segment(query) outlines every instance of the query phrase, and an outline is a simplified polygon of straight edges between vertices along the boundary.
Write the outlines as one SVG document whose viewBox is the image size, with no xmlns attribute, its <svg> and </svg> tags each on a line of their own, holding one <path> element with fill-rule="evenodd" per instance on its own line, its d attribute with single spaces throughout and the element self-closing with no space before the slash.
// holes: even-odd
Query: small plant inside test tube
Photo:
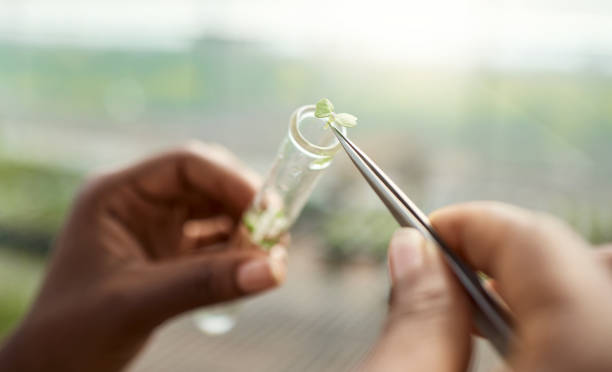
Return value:
<svg viewBox="0 0 612 372">
<path fill-rule="evenodd" d="M 282 144 L 277 157 L 263 186 L 249 210 L 244 214 L 243 223 L 251 235 L 251 240 L 266 249 L 270 249 L 294 222 L 311 192 L 322 170 L 328 167 L 334 155 L 339 150 L 339 145 L 331 131 L 324 134 L 318 144 L 308 141 L 302 133 L 300 126 L 303 121 L 309 118 L 319 119 L 321 127 L 315 130 L 328 130 L 330 125 L 337 125 L 341 127 L 354 127 L 357 123 L 357 117 L 347 113 L 336 113 L 333 105 L 328 98 L 323 98 L 314 107 L 306 106 L 298 110 L 292 118 L 288 139 Z"/>
</svg>

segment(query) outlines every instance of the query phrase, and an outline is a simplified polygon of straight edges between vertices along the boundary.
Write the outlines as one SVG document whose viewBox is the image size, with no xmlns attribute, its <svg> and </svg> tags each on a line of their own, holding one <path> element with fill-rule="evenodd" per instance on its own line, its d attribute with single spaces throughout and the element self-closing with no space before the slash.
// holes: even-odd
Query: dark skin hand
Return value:
<svg viewBox="0 0 612 372">
<path fill-rule="evenodd" d="M 251 173 L 224 149 L 195 143 L 188 147 L 150 159 L 129 168 L 100 175 L 91 179 L 77 198 L 70 216 L 56 244 L 51 262 L 42 287 L 29 313 L 0 351 L 0 371 L 20 372 L 49 371 L 118 371 L 123 369 L 143 347 L 155 327 L 172 317 L 189 310 L 257 293 L 277 286 L 284 280 L 286 269 L 286 255 L 283 246 L 274 247 L 269 254 L 250 243 L 238 222 L 254 195 L 256 189 Z"/>
</svg>

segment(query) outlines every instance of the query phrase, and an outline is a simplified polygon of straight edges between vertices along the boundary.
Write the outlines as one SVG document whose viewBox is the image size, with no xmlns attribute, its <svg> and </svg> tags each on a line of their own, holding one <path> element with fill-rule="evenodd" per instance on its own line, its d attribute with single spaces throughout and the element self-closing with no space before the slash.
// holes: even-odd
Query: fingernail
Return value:
<svg viewBox="0 0 612 372">
<path fill-rule="evenodd" d="M 241 265 L 238 270 L 237 277 L 238 286 L 246 293 L 251 293 L 261 291 L 275 286 L 284 280 L 286 269 L 286 254 L 284 249 L 275 247 L 271 251 L 269 257 L 253 259 Z"/>
<path fill-rule="evenodd" d="M 396 232 L 393 237 L 390 244 L 389 261 L 392 280 L 397 281 L 404 277 L 410 272 L 421 266 L 423 261 L 423 256 L 422 243 L 423 239 L 418 231 L 411 229 L 401 229 Z"/>
<path fill-rule="evenodd" d="M 270 251 L 270 256 L 269 260 L 273 275 L 277 283 L 281 283 L 285 280 L 287 268 L 287 257 L 288 257 L 286 249 L 280 245 L 275 245 Z"/>
</svg>

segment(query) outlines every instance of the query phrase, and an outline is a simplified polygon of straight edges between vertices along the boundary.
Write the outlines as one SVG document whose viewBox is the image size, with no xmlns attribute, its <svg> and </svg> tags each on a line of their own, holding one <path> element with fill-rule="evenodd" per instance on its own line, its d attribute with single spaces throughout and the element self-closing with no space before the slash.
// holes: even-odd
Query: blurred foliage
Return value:
<svg viewBox="0 0 612 372">
<path fill-rule="evenodd" d="M 595 206 L 584 206 L 574 202 L 567 205 L 553 214 L 558 216 L 564 220 L 585 237 L 594 245 L 612 243 L 612 214 L 609 208 L 599 208 Z"/>
<path fill-rule="evenodd" d="M 398 225 L 393 218 L 386 210 L 380 209 L 364 210 L 360 209 L 354 210 L 338 210 L 327 217 L 322 225 L 322 229 L 327 248 L 324 254 L 328 260 L 335 263 L 340 263 L 358 259 L 374 260 L 376 262 L 384 261 L 390 237 Z"/>
<path fill-rule="evenodd" d="M 0 247 L 0 340 L 14 327 L 26 310 L 35 292 L 43 271 L 43 262 L 41 258 L 33 256 L 11 249 Z"/>
<path fill-rule="evenodd" d="M 603 219 L 599 214 L 596 210 L 591 220 L 591 224 L 590 231 L 588 235 L 590 241 L 594 244 L 607 244 L 612 243 L 612 220 L 608 219 Z"/>
<path fill-rule="evenodd" d="M 521 186 L 526 183 L 541 195 L 546 192 L 535 179 L 551 179 L 555 170 L 571 182 L 572 177 L 586 178 L 590 183 L 576 183 L 576 194 L 567 194 L 568 200 L 584 194 L 585 203 L 593 204 L 593 210 L 584 211 L 576 206 L 561 214 L 595 242 L 611 240 L 612 225 L 602 210 L 601 199 L 612 176 L 612 163 L 597 160 L 611 158 L 612 75 L 594 67 L 596 63 L 569 71 L 544 70 L 500 71 L 482 65 L 467 69 L 458 69 L 360 61 L 335 60 L 330 56 L 294 56 L 275 54 L 268 46 L 254 43 L 204 37 L 186 49 L 173 51 L 93 49 L 63 46 L 40 46 L 0 43 L 0 119 L 53 123 L 72 121 L 81 126 L 125 126 L 132 122 L 162 125 L 212 125 L 215 115 L 243 114 L 247 119 L 252 111 L 264 112 L 259 117 L 283 117 L 300 103 L 328 97 L 345 110 L 357 113 L 362 123 L 373 123 L 356 128 L 356 135 L 386 133 L 410 144 L 382 142 L 376 145 L 395 155 L 398 173 L 429 181 L 433 171 L 426 159 L 446 150 L 450 153 L 438 168 L 452 170 L 447 161 L 456 159 L 459 168 L 463 157 L 477 168 L 474 172 L 485 182 L 507 183 L 506 178 L 494 179 L 501 173 Z M 81 176 L 60 168 L 24 163 L 0 162 L 0 238 L 18 245 L 40 246 L 40 241 L 48 240 L 59 226 Z M 381 258 L 395 223 L 383 209 L 348 210 L 341 204 L 327 211 L 321 227 L 329 244 L 328 256 L 336 261 L 354 255 Z M 424 200 L 433 186 L 424 180 L 411 190 L 411 195 Z M 494 183 L 483 197 L 502 198 L 506 195 Z M 565 171 L 566 159 L 557 159 L 560 155 L 571 154 L 568 170 L 586 170 L 585 174 Z M 266 136 L 263 127 L 272 123 L 260 119 L 261 137 Z M 345 190 L 349 178 L 343 178 L 337 190 Z M 473 194 L 450 194 L 454 200 Z M 239 144 L 247 148 L 253 140 L 249 139 Z M 422 169 L 412 166 L 409 162 L 427 165 Z M 216 130 L 238 130 L 238 126 Z M 393 159 L 382 159 L 386 167 Z"/>
<path fill-rule="evenodd" d="M 0 243 L 20 246 L 38 251 L 45 251 L 48 247 L 49 242 L 60 226 L 80 181 L 81 177 L 76 173 L 59 167 L 0 159 L 0 215 Z"/>
<path fill-rule="evenodd" d="M 299 83 L 302 92 L 306 85 L 312 87 L 323 80 L 311 81 L 314 73 L 305 71 L 306 66 L 294 64 L 290 61 L 279 61 L 259 52 L 257 46 L 248 43 L 220 41 L 212 39 L 196 45 L 190 50 L 180 52 L 148 51 L 94 50 L 65 47 L 25 47 L 17 45 L 0 45 L 0 79 L 10 101 L 19 105 L 11 109 L 20 109 L 22 114 L 44 113 L 56 117 L 85 117 L 114 119 L 108 116 L 108 101 L 114 93 L 113 86 L 127 81 L 141 89 L 146 100 L 147 112 L 151 117 L 184 116 L 194 112 L 212 111 L 216 112 L 238 105 L 243 109 L 263 106 L 262 99 L 273 97 L 277 105 L 287 102 L 293 105 L 299 98 L 295 96 L 295 84 Z"/>
<path fill-rule="evenodd" d="M 330 97 L 347 111 L 359 113 L 360 119 L 376 123 L 377 130 L 407 125 L 441 128 L 441 137 L 468 138 L 475 142 L 492 127 L 510 129 L 520 123 L 542 127 L 594 154 L 610 152 L 607 140 L 612 134 L 609 119 L 612 115 L 612 76 L 590 66 L 571 72 L 538 70 L 508 72 L 479 67 L 469 69 L 431 68 L 406 65 L 379 64 L 374 66 L 367 62 L 334 60 L 324 56 L 295 58 L 273 54 L 264 45 L 206 37 L 182 51 L 109 50 L 62 47 L 42 47 L 0 44 L 0 104 L 5 114 L 23 117 L 43 115 L 45 120 L 85 118 L 93 119 L 81 125 L 103 122 L 105 126 L 118 121 L 144 119 L 157 123 L 164 122 L 188 121 L 204 113 L 258 110 L 265 112 L 290 112 L 298 102 L 313 102 L 324 96 Z M 117 117 L 113 107 L 118 99 L 135 110 L 132 117 Z M 520 130 L 512 135 L 521 137 Z"/>
</svg>

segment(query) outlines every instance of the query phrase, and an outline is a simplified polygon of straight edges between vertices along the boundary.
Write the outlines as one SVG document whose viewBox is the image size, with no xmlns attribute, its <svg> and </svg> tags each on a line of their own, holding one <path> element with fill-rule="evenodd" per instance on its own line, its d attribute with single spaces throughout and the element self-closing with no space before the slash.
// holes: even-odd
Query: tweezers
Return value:
<svg viewBox="0 0 612 372">
<path fill-rule="evenodd" d="M 472 300 L 476 325 L 480 333 L 488 339 L 501 356 L 506 356 L 510 347 L 516 341 L 511 318 L 501 305 L 484 287 L 476 272 L 467 265 L 447 244 L 432 225 L 429 219 L 369 157 L 332 124 L 331 127 L 338 140 L 354 164 L 397 221 L 401 227 L 414 227 L 428 239 L 432 241 L 440 248 L 449 267 Z"/>
</svg>

